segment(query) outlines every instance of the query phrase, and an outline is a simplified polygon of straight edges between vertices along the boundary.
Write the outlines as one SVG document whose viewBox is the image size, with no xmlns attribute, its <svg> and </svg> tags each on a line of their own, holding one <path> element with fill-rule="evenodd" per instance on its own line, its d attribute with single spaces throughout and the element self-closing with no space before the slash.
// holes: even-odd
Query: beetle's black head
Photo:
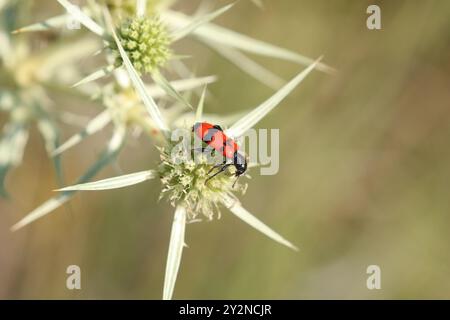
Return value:
<svg viewBox="0 0 450 320">
<path fill-rule="evenodd" d="M 236 169 L 236 171 L 235 176 L 239 177 L 240 176 L 246 172 L 247 168 L 247 162 L 246 157 L 239 153 L 240 152 L 235 152 L 234 155 L 234 165 Z"/>
</svg>

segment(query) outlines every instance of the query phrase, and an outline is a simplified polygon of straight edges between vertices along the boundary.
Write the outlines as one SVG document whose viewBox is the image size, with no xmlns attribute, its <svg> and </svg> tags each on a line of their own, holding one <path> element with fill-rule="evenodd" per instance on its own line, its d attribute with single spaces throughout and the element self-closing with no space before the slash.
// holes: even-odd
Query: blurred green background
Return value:
<svg viewBox="0 0 450 320">
<path fill-rule="evenodd" d="M 189 224 L 186 231 L 186 247 L 173 297 L 179 299 L 309 299 L 450 298 L 450 165 L 450 2 L 438 0 L 373 1 L 353 0 L 267 0 L 262 11 L 249 1 L 242 1 L 216 22 L 251 36 L 312 57 L 324 56 L 324 61 L 340 71 L 333 76 L 315 72 L 257 127 L 280 129 L 280 172 L 274 176 L 260 176 L 254 171 L 247 194 L 240 199 L 246 208 L 301 249 L 298 253 L 286 249 L 247 226 L 224 209 L 221 220 Z M 165 201 L 156 203 L 161 185 L 157 180 L 124 189 L 78 194 L 69 204 L 18 232 L 10 233 L 9 227 L 53 194 L 55 177 L 37 130 L 33 129 L 22 167 L 12 170 L 6 182 L 12 199 L 0 201 L 0 298 L 127 299 L 160 299 L 173 210 Z M 225 113 L 253 107 L 271 95 L 272 90 L 260 84 L 205 47 L 186 39 L 180 46 L 185 53 L 195 55 L 188 63 L 200 75 L 217 74 L 221 80 L 210 86 L 213 96 L 206 106 L 208 112 Z M 96 177 L 103 178 L 125 172 L 134 172 L 154 167 L 159 158 L 152 143 L 143 138 L 137 143 L 129 143 L 115 167 L 109 167 Z M 64 155 L 66 181 L 74 181 L 96 157 L 109 133 L 96 135 Z M 303 67 L 272 59 L 255 59 L 287 80 Z M 371 3 L 381 6 L 382 30 L 369 31 L 366 27 L 366 9 Z M 66 266 L 78 264 L 82 271 L 82 290 L 66 290 Z M 29 23 L 62 11 L 53 1 L 38 1 L 35 17 L 29 17 Z M 381 266 L 381 290 L 368 290 L 366 268 L 373 264 Z M 86 103 L 61 97 L 53 98 L 63 105 L 70 104 L 82 114 L 96 114 Z M 187 13 L 195 11 L 198 1 L 182 1 L 175 7 Z M 63 133 L 66 138 L 77 131 L 67 127 Z"/>
</svg>

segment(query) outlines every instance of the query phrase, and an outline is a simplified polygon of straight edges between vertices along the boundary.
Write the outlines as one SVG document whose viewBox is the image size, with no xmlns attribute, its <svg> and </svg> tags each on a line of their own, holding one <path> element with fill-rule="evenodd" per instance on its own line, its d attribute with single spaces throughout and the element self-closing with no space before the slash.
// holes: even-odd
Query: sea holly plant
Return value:
<svg viewBox="0 0 450 320">
<path fill-rule="evenodd" d="M 51 154 L 57 159 L 61 153 L 74 146 L 85 138 L 97 132 L 110 123 L 114 123 L 114 133 L 107 146 L 96 162 L 91 165 L 85 173 L 79 178 L 78 182 L 87 182 L 101 169 L 116 159 L 127 136 L 128 129 L 136 128 L 149 133 L 157 139 L 159 132 L 154 122 L 160 116 L 149 117 L 134 91 L 129 84 L 130 80 L 128 74 L 122 69 L 118 69 L 114 71 L 115 82 L 100 89 L 99 99 L 106 109 L 88 122 L 84 130 L 69 139 L 60 146 L 51 150 Z M 133 66 L 133 70 L 137 71 L 135 67 L 139 62 L 131 44 L 134 38 L 140 38 L 149 45 L 157 41 L 162 46 L 166 41 L 166 35 L 158 34 L 164 32 L 160 25 L 152 25 L 146 20 L 142 20 L 139 14 L 134 26 L 130 25 L 119 29 L 123 37 L 129 35 L 128 39 L 119 39 L 115 32 L 115 28 L 108 12 L 108 29 L 109 45 L 114 42 L 114 47 L 119 55 L 114 58 L 122 60 L 125 55 L 128 62 Z M 168 94 L 176 97 L 181 104 L 186 105 L 185 100 L 178 92 L 184 90 L 188 90 L 215 81 L 215 77 L 191 78 L 171 82 L 167 81 L 155 70 L 150 65 L 161 60 L 141 60 L 149 63 L 143 70 L 152 70 L 155 79 L 160 80 L 158 88 L 153 85 L 146 85 L 139 79 L 140 85 L 137 89 L 146 91 L 145 99 L 155 106 L 154 98 L 163 96 Z M 72 6 L 66 1 L 60 1 L 73 16 L 77 18 L 92 31 L 100 36 L 107 33 L 91 19 Z M 32 212 L 37 215 L 45 214 L 66 202 L 74 194 L 71 192 L 63 194 L 51 199 Z M 170 108 L 170 110 L 164 110 L 170 121 L 175 123 L 181 121 L 185 115 L 180 113 L 180 108 Z M 163 49 L 156 51 L 156 55 L 163 53 Z M 150 50 L 140 47 L 143 53 Z M 87 83 L 86 79 L 77 84 Z M 138 72 L 132 76 L 138 78 Z M 137 32 L 142 35 L 133 36 Z M 129 50 L 124 49 L 126 45 Z"/>
<path fill-rule="evenodd" d="M 94 93 L 92 98 L 105 108 L 105 109 L 93 117 L 87 122 L 82 130 L 68 139 L 52 152 L 52 156 L 57 156 L 80 143 L 87 138 L 102 130 L 112 123 L 116 126 L 124 126 L 138 133 L 144 132 L 152 136 L 156 135 L 158 131 L 139 98 L 132 87 L 120 85 L 120 81 L 113 81 L 113 82 L 103 86 L 99 91 Z M 218 79 L 214 76 L 208 76 L 204 77 L 200 77 L 171 81 L 171 86 L 175 88 L 180 92 L 192 90 L 198 87 L 205 86 L 214 82 Z M 175 104 L 173 106 L 163 110 L 163 112 L 170 122 L 178 123 L 188 116 L 183 107 Z M 162 99 L 167 97 L 166 92 L 157 85 L 144 85 L 149 96 L 153 99 Z M 116 76 L 120 77 L 120 73 Z"/>
<path fill-rule="evenodd" d="M 270 228 L 244 208 L 233 192 L 238 191 L 243 191 L 244 187 L 240 184 L 236 189 L 232 188 L 234 180 L 230 175 L 225 174 L 207 183 L 208 173 L 215 165 L 203 160 L 197 161 L 186 160 L 182 161 L 171 156 L 179 152 L 173 150 L 177 145 L 171 141 L 171 131 L 167 125 L 158 108 L 150 99 L 145 90 L 141 87 L 142 82 L 125 54 L 123 57 L 132 81 L 135 86 L 155 123 L 163 134 L 164 139 L 159 149 L 161 156 L 161 161 L 158 168 L 124 175 L 92 182 L 80 183 L 57 190 L 64 196 L 70 193 L 83 190 L 105 190 L 126 187 L 159 177 L 162 185 L 161 197 L 166 197 L 175 209 L 167 258 L 163 294 L 163 300 L 172 298 L 178 272 L 181 262 L 182 252 L 185 245 L 185 232 L 186 224 L 201 215 L 210 220 L 214 215 L 214 210 L 219 210 L 223 206 L 240 219 L 275 241 L 297 251 L 297 247 Z M 295 77 L 268 99 L 245 115 L 224 132 L 232 138 L 237 139 L 259 122 L 266 115 L 273 109 L 316 67 L 320 60 L 320 58 Z M 43 211 L 33 212 L 11 228 L 15 230 L 43 216 Z M 204 92 L 198 106 L 195 121 L 203 121 L 203 114 Z"/>
<path fill-rule="evenodd" d="M 170 8 L 175 1 L 167 0 L 147 0 L 126 1 L 104 0 L 99 2 L 89 1 L 86 6 L 78 7 L 66 0 L 57 0 L 66 9 L 68 13 L 50 18 L 44 21 L 20 28 L 16 32 L 33 32 L 65 27 L 66 22 L 69 17 L 77 20 L 85 27 L 105 40 L 105 48 L 116 48 L 107 33 L 102 15 L 102 4 L 113 10 L 113 23 L 117 28 L 120 38 L 123 26 L 125 33 L 124 37 L 125 41 L 124 49 L 139 53 L 130 56 L 130 60 L 139 62 L 136 68 L 145 70 L 145 64 L 142 60 L 145 56 L 147 61 L 155 61 L 155 58 L 148 57 L 148 53 L 144 54 L 140 51 L 138 43 L 131 42 L 130 49 L 128 44 L 129 35 L 127 26 L 135 20 L 136 26 L 141 25 L 143 21 L 147 21 L 147 25 L 158 25 L 157 30 L 162 30 L 168 37 L 158 32 L 159 43 L 163 45 L 162 55 L 156 54 L 160 66 L 170 57 L 171 51 L 166 49 L 169 45 L 186 37 L 194 38 L 204 44 L 248 74 L 269 87 L 278 89 L 286 82 L 277 75 L 252 59 L 248 54 L 279 59 L 296 63 L 302 65 L 308 65 L 312 63 L 313 59 L 281 47 L 256 39 L 210 22 L 233 7 L 232 3 L 210 13 L 190 16 Z M 111 71 L 120 64 L 120 60 L 112 59 L 109 65 L 96 71 L 77 84 L 81 84 L 101 78 L 111 73 Z M 180 56 L 173 55 L 171 68 L 181 75 L 186 75 L 186 69 Z M 316 69 L 328 73 L 335 73 L 333 68 L 321 62 L 317 64 Z M 153 75 L 154 80 L 164 85 L 160 74 Z M 154 62 L 146 68 L 150 70 L 156 70 Z M 143 42 L 147 48 L 148 40 Z M 159 51 L 155 50 L 155 54 Z"/>
</svg>

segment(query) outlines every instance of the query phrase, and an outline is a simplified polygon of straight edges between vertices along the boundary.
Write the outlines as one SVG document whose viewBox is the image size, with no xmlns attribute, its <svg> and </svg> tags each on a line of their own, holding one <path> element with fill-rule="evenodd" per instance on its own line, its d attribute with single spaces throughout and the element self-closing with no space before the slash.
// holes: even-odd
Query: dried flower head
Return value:
<svg viewBox="0 0 450 320">
<path fill-rule="evenodd" d="M 170 39 L 167 31 L 157 16 L 152 17 L 136 17 L 132 19 L 126 19 L 118 29 L 118 35 L 122 45 L 136 70 L 140 73 L 150 73 L 162 66 L 166 63 L 170 56 Z M 122 59 L 115 44 L 112 42 L 111 47 L 116 55 L 116 60 L 115 64 L 119 67 L 123 63 Z"/>
</svg>

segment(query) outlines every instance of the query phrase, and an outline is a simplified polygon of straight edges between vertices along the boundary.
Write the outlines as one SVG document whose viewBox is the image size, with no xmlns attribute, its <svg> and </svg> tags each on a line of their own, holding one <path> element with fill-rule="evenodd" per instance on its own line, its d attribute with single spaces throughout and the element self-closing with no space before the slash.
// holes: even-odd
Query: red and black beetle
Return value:
<svg viewBox="0 0 450 320">
<path fill-rule="evenodd" d="M 236 142 L 225 134 L 220 126 L 211 124 L 206 122 L 196 122 L 191 130 L 204 142 L 211 148 L 221 153 L 224 157 L 224 162 L 216 165 L 207 173 L 209 173 L 216 168 L 220 168 L 218 172 L 208 178 L 207 181 L 224 171 L 229 166 L 233 165 L 236 169 L 235 174 L 237 178 L 233 185 L 233 187 L 239 177 L 247 171 L 247 161 L 245 156 L 238 152 L 239 147 Z M 233 162 L 228 162 L 230 160 Z"/>
</svg>

